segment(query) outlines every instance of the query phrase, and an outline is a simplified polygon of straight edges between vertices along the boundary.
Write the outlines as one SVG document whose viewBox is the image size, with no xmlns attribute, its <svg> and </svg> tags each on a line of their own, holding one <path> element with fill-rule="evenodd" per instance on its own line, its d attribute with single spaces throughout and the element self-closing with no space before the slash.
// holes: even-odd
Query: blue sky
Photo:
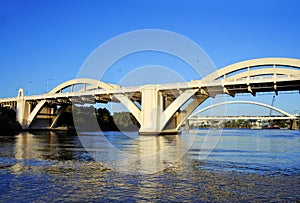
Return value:
<svg viewBox="0 0 300 203">
<path fill-rule="evenodd" d="M 23 87 L 28 90 L 28 94 L 40 94 L 46 92 L 46 82 L 49 90 L 55 86 L 65 81 L 76 77 L 80 67 L 93 50 L 106 41 L 120 34 L 140 29 L 164 29 L 184 35 L 199 44 L 211 58 L 218 68 L 240 61 L 260 57 L 287 57 L 300 58 L 300 29 L 299 25 L 300 15 L 300 2 L 296 0 L 253 0 L 249 1 L 231 0 L 191 0 L 183 1 L 167 0 L 163 1 L 155 0 L 150 1 L 142 0 L 112 0 L 108 1 L 100 0 L 42 0 L 0 0 L 0 65 L 1 69 L 0 82 L 0 97 L 14 97 L 17 93 L 16 89 Z M 294 95 L 278 95 L 274 105 L 291 113 L 297 110 L 300 111 L 299 94 Z M 271 104 L 272 94 L 255 98 L 243 96 L 235 99 L 249 99 Z M 121 76 L 115 73 L 116 80 Z M 111 75 L 110 80 L 114 82 Z"/>
</svg>

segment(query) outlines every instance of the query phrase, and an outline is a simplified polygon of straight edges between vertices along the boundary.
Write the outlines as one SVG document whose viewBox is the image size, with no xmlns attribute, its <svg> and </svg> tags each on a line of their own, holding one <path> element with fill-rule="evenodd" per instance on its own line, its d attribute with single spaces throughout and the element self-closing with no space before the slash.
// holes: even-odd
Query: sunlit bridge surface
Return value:
<svg viewBox="0 0 300 203">
<path fill-rule="evenodd" d="M 129 133 L 129 138 L 118 132 L 94 133 L 86 133 L 79 136 L 68 133 L 41 132 L 33 134 L 29 133 L 22 133 L 14 136 L 6 134 L 0 136 L 0 202 L 18 201 L 94 201 L 98 202 L 117 201 L 160 201 L 193 202 L 204 201 L 208 202 L 267 201 L 295 201 L 300 199 L 299 189 L 300 183 L 300 132 L 288 130 L 249 130 L 231 129 L 223 130 L 221 138 L 212 153 L 205 159 L 201 161 L 201 153 L 206 153 L 203 145 L 208 129 L 203 129 L 195 131 L 183 131 L 182 135 L 162 136 L 152 137 L 144 142 L 137 132 Z M 194 132 L 197 137 L 191 148 L 184 156 L 174 162 L 178 158 L 176 154 L 171 153 L 163 157 L 156 157 L 150 166 L 148 161 L 131 164 L 124 162 L 124 169 L 135 171 L 159 166 L 163 169 L 152 174 L 124 173 L 117 172 L 95 159 L 110 146 L 99 145 L 93 152 L 88 153 L 86 149 L 82 147 L 81 136 L 88 142 L 100 136 L 105 137 L 115 146 L 122 151 L 139 155 L 152 154 L 168 148 L 183 150 Z"/>
</svg>

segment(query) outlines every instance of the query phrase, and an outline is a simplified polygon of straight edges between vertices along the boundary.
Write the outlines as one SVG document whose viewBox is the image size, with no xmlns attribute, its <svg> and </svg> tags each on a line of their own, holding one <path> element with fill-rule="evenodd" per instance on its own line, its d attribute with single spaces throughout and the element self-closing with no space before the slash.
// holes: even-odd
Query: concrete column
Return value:
<svg viewBox="0 0 300 203">
<path fill-rule="evenodd" d="M 297 120 L 295 119 L 291 120 L 290 121 L 290 129 L 293 130 L 297 130 L 298 129 Z"/>
<path fill-rule="evenodd" d="M 142 115 L 141 116 L 141 127 L 139 131 L 140 134 L 146 134 L 144 135 L 151 134 L 155 134 L 160 132 L 160 119 L 162 112 L 162 108 L 161 106 L 163 102 L 161 101 L 161 97 L 162 97 L 158 92 L 155 86 L 145 86 L 142 91 L 142 96 L 141 107 L 142 105 L 141 111 Z"/>
<path fill-rule="evenodd" d="M 23 129 L 24 129 L 28 127 L 28 123 L 27 121 L 29 113 L 28 111 L 30 110 L 29 107 L 29 102 L 28 104 L 24 98 L 24 89 L 22 88 L 20 88 L 18 92 L 17 101 L 16 116 L 16 120 L 19 122 Z"/>
</svg>

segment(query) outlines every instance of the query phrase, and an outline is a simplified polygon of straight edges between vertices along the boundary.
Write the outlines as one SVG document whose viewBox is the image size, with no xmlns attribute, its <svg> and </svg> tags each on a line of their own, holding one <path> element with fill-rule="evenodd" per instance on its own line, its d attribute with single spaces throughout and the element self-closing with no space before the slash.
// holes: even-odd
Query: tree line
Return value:
<svg viewBox="0 0 300 203">
<path fill-rule="evenodd" d="M 96 108 L 92 106 L 72 106 L 68 106 L 59 119 L 57 125 L 60 126 L 76 126 L 76 130 L 85 131 L 95 131 L 99 130 L 99 126 L 102 131 L 137 131 L 140 126 L 138 122 L 133 115 L 129 112 L 117 112 L 112 115 L 108 109 L 104 108 Z"/>
<path fill-rule="evenodd" d="M 0 131 L 20 131 L 22 129 L 20 124 L 16 121 L 16 114 L 14 110 L 10 108 L 6 107 L 0 107 Z"/>
<path fill-rule="evenodd" d="M 229 120 L 222 122 L 218 121 L 220 120 L 214 120 L 216 121 L 212 121 L 210 124 L 204 123 L 204 122 L 197 126 L 197 127 L 202 128 L 216 127 L 233 128 L 250 128 L 255 125 L 252 124 L 251 120 Z M 269 121 L 262 124 L 264 126 L 270 126 L 268 125 L 277 126 L 283 128 L 287 127 L 288 125 L 286 120 L 277 120 L 275 121 Z"/>
<path fill-rule="evenodd" d="M 76 124 L 76 130 L 85 131 L 95 131 L 99 130 L 99 126 L 102 131 L 137 131 L 140 126 L 138 122 L 133 115 L 129 112 L 119 112 L 112 114 L 105 108 L 96 108 L 92 106 L 74 106 L 72 109 L 72 106 L 68 106 L 64 112 L 61 115 L 57 122 L 57 127 L 67 127 L 70 129 L 74 129 L 74 124 Z M 0 131 L 18 131 L 23 130 L 21 126 L 16 120 L 16 113 L 13 109 L 6 107 L 0 107 Z"/>
</svg>

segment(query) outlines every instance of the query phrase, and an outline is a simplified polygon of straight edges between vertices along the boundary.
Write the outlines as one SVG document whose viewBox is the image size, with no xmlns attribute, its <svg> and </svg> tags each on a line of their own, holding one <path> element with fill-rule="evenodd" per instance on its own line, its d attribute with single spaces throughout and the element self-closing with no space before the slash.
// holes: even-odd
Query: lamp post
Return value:
<svg viewBox="0 0 300 203">
<path fill-rule="evenodd" d="M 116 74 L 116 85 L 118 82 L 118 78 L 120 74 L 122 71 L 122 69 L 118 69 L 118 72 Z"/>
<path fill-rule="evenodd" d="M 52 80 L 51 78 L 47 80 L 46 85 L 46 92 L 45 93 L 49 92 L 48 91 L 49 82 L 53 80 L 53 78 Z"/>
<path fill-rule="evenodd" d="M 29 86 L 31 83 L 32 85 L 32 81 L 29 81 L 26 86 L 25 96 L 26 95 L 28 94 Z"/>
</svg>

